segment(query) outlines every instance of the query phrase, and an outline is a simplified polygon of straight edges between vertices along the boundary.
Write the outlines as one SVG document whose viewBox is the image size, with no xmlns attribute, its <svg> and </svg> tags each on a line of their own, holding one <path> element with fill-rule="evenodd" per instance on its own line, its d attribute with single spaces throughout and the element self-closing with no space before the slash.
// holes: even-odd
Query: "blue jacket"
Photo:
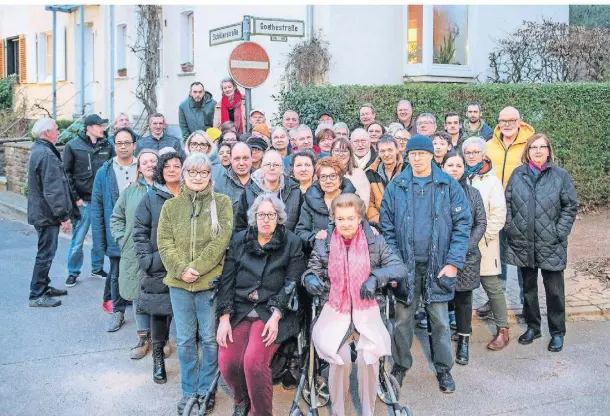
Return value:
<svg viewBox="0 0 610 416">
<path fill-rule="evenodd" d="M 119 190 L 114 170 L 112 166 L 113 160 L 111 159 L 103 164 L 101 168 L 97 171 L 94 182 L 91 203 L 91 219 L 93 246 L 103 250 L 108 257 L 120 257 L 120 248 L 111 235 L 110 224 L 110 218 L 113 212 L 113 209 L 119 197 Z"/>
<path fill-rule="evenodd" d="M 460 184 L 432 163 L 432 173 L 434 194 L 433 198 L 434 202 L 429 260 L 425 286 L 422 293 L 425 303 L 446 302 L 453 298 L 456 284 L 456 277 L 436 277 L 444 266 L 450 264 L 462 270 L 467 252 L 472 220 L 468 201 Z M 414 218 L 412 190 L 413 178 L 412 168 L 409 164 L 403 172 L 394 178 L 387 186 L 382 200 L 380 212 L 380 226 L 387 243 L 406 265 L 408 270 L 407 290 L 397 296 L 402 303 L 411 304 L 415 299 L 415 263 L 413 241 Z"/>
</svg>

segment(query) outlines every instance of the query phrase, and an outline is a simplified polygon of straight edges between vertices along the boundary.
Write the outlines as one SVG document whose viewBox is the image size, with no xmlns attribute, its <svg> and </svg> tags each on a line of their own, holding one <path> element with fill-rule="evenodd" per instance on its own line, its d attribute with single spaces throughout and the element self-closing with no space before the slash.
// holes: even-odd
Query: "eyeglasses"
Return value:
<svg viewBox="0 0 610 416">
<path fill-rule="evenodd" d="M 275 220 L 277 217 L 277 213 L 256 213 L 256 215 L 257 219 L 262 221 L 263 220 L 266 218 L 271 221 Z"/>
<path fill-rule="evenodd" d="M 395 137 L 395 140 L 398 142 L 403 143 L 407 142 L 408 139 L 407 138 Z"/>
<path fill-rule="evenodd" d="M 205 179 L 206 177 L 207 179 L 211 171 L 206 170 L 202 171 L 190 170 L 188 170 L 188 173 L 189 177 L 194 178 L 196 178 L 198 175 Z"/>
<path fill-rule="evenodd" d="M 283 166 L 282 164 L 274 163 L 267 163 L 263 165 L 263 166 L 270 169 L 278 169 L 282 167 Z"/>
<path fill-rule="evenodd" d="M 499 124 L 502 125 L 510 125 L 515 123 L 519 120 L 517 119 L 507 119 L 503 120 L 499 120 Z"/>
<path fill-rule="evenodd" d="M 192 143 L 194 142 L 190 143 L 189 147 L 193 149 L 207 149 L 211 146 L 207 143 Z"/>
<path fill-rule="evenodd" d="M 468 157 L 472 156 L 476 156 L 480 154 L 482 152 L 480 151 L 473 151 L 471 152 L 464 152 L 464 156 Z"/>
<path fill-rule="evenodd" d="M 345 155 L 350 153 L 349 150 L 345 149 L 343 150 L 334 150 L 332 151 L 332 155 L 341 156 Z"/>
<path fill-rule="evenodd" d="M 547 145 L 541 145 L 541 146 L 534 147 L 536 146 L 531 146 L 529 149 L 529 151 L 541 151 L 549 149 L 549 146 Z"/>
<path fill-rule="evenodd" d="M 128 147 L 133 144 L 133 141 L 128 141 L 130 142 L 115 142 L 115 147 Z"/>
<path fill-rule="evenodd" d="M 355 140 L 351 142 L 355 145 L 363 145 L 367 143 L 367 141 L 365 140 Z"/>
<path fill-rule="evenodd" d="M 339 177 L 340 176 L 335 173 L 328 175 L 320 175 L 319 177 L 319 181 L 324 182 L 328 181 L 328 180 L 332 181 L 336 181 Z"/>
<path fill-rule="evenodd" d="M 435 124 L 430 121 L 419 121 L 421 122 L 417 122 L 416 125 L 421 126 L 426 125 L 430 125 Z"/>
</svg>

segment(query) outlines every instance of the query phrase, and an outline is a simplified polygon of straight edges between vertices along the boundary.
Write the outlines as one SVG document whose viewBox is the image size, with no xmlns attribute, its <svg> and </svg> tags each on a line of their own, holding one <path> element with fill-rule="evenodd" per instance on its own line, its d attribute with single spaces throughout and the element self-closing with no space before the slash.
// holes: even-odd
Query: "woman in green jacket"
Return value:
<svg viewBox="0 0 610 416">
<path fill-rule="evenodd" d="M 226 250 L 230 241 L 233 225 L 233 214 L 231 201 L 227 196 L 214 192 L 212 180 L 212 165 L 207 155 L 197 152 L 189 155 L 183 164 L 182 173 L 183 186 L 179 195 L 167 201 L 162 207 L 157 233 L 157 242 L 160 256 L 167 272 L 164 282 L 170 289 L 170 295 L 176 327 L 177 349 L 181 370 L 181 379 L 183 396 L 178 405 L 180 415 L 189 400 L 201 400 L 206 394 L 218 369 L 217 354 L 215 306 L 213 300 L 215 279 L 221 275 Z M 203 354 L 201 361 L 198 354 L 197 331 L 200 336 Z M 214 409 L 215 396 L 208 402 L 208 413 Z"/>
<path fill-rule="evenodd" d="M 121 260 L 119 268 L 119 292 L 122 298 L 134 301 L 133 307 L 138 337 L 138 343 L 131 351 L 131 359 L 140 359 L 144 357 L 150 348 L 150 341 L 151 319 L 149 315 L 138 313 L 136 300 L 139 294 L 140 274 L 133 237 L 135 213 L 141 199 L 152 186 L 155 169 L 157 163 L 158 155 L 155 150 L 145 149 L 137 156 L 137 180 L 121 193 L 114 207 L 110 220 L 110 227 L 112 236 L 119 246 L 121 251 Z"/>
</svg>

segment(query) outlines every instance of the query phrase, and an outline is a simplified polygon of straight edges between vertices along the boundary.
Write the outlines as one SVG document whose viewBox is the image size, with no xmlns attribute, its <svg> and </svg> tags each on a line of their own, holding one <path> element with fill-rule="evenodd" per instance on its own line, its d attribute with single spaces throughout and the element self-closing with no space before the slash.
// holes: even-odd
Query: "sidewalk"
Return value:
<svg viewBox="0 0 610 416">
<path fill-rule="evenodd" d="M 610 288 L 606 288 L 600 280 L 592 276 L 584 276 L 578 275 L 568 266 L 565 273 L 566 316 L 573 320 L 592 319 L 597 319 L 601 316 L 610 317 Z M 27 201 L 25 197 L 11 192 L 0 191 L 0 215 L 9 215 L 23 222 L 27 222 Z M 522 306 L 520 301 L 518 281 L 515 267 L 509 266 L 506 296 L 509 313 L 509 320 L 515 322 L 522 312 Z M 487 301 L 487 297 L 481 286 L 473 292 L 473 308 L 476 309 Z M 538 282 L 541 314 L 546 317 L 546 299 L 541 275 Z M 91 246 L 91 238 L 90 231 L 85 242 L 86 246 Z M 63 238 L 70 239 L 70 234 L 59 233 Z"/>
</svg>

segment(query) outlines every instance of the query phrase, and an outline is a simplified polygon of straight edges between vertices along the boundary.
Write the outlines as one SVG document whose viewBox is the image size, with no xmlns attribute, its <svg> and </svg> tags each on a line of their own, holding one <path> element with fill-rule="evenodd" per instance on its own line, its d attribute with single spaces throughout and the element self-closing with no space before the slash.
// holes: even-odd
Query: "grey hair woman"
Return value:
<svg viewBox="0 0 610 416">
<path fill-rule="evenodd" d="M 277 224 L 285 224 L 287 219 L 287 215 L 285 211 L 285 204 L 271 193 L 265 193 L 258 196 L 248 211 L 248 225 L 252 227 L 257 226 L 257 215 L 258 209 L 261 204 L 266 201 L 270 202 L 277 216 Z"/>
</svg>

